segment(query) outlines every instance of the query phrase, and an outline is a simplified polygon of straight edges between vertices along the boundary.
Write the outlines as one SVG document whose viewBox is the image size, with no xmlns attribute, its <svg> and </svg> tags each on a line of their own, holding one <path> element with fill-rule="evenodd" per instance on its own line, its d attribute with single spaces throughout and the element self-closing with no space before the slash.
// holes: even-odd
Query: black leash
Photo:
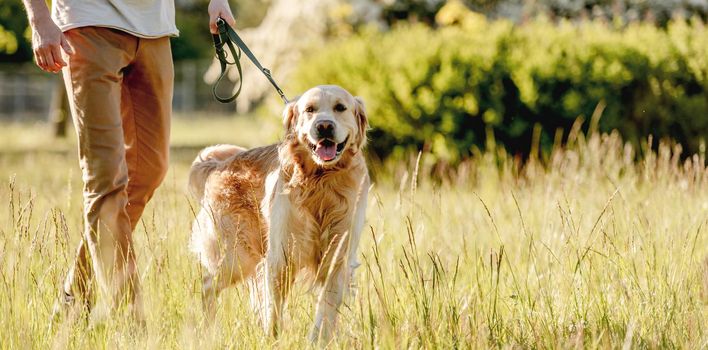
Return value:
<svg viewBox="0 0 708 350">
<path fill-rule="evenodd" d="M 289 101 L 281 89 L 272 77 L 270 70 L 262 66 L 248 47 L 238 35 L 222 18 L 218 18 L 216 23 L 218 28 L 218 34 L 212 34 L 217 58 L 220 62 L 221 72 L 220 76 L 214 84 L 212 88 L 213 95 L 219 102 L 226 103 L 232 102 L 240 95 L 243 82 L 243 74 L 240 60 L 242 51 L 266 77 L 277 91 L 283 101 L 287 104 Z M 217 86 L 225 75 L 226 71 L 228 65 L 235 65 L 239 76 L 239 85 L 237 90 L 231 97 L 225 98 L 218 95 L 216 91 Z M 234 62 L 227 61 L 227 53 L 224 49 L 224 45 L 227 45 Z"/>
</svg>

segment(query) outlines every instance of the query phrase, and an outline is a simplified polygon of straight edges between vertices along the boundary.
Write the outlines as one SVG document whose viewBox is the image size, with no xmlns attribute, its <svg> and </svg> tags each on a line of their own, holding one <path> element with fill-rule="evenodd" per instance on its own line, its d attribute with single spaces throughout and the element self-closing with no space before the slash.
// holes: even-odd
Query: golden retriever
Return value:
<svg viewBox="0 0 708 350">
<path fill-rule="evenodd" d="M 335 326 L 338 308 L 348 288 L 353 270 L 357 265 L 357 247 L 364 223 L 369 183 L 368 171 L 362 151 L 366 143 L 367 118 L 362 101 L 339 86 L 318 86 L 307 91 L 300 98 L 286 106 L 283 114 L 285 135 L 281 143 L 248 150 L 232 145 L 220 145 L 204 149 L 192 164 L 189 180 L 190 190 L 202 204 L 193 225 L 190 247 L 197 255 L 206 272 L 203 282 L 203 299 L 207 317 L 213 318 L 216 298 L 221 291 L 237 282 L 248 280 L 254 283 L 252 299 L 267 332 L 275 335 L 280 330 L 284 302 L 290 287 L 298 275 L 303 275 L 320 288 L 310 339 L 330 339 Z"/>
</svg>

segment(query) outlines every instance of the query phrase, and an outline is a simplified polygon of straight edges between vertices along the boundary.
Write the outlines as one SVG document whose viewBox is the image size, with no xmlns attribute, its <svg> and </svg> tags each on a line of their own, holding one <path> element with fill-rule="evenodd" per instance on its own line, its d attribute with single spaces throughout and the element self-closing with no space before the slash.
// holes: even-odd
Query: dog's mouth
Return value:
<svg viewBox="0 0 708 350">
<path fill-rule="evenodd" d="M 314 156 L 324 163 L 331 162 L 337 159 L 343 152 L 349 137 L 348 137 L 342 142 L 338 144 L 332 140 L 327 138 L 318 140 L 316 143 L 313 143 L 308 140 L 309 146 Z"/>
</svg>

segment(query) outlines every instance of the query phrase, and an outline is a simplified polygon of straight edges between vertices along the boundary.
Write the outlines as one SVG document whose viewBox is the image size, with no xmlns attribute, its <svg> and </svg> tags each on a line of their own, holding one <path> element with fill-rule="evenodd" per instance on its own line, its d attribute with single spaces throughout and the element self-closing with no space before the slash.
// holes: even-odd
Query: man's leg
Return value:
<svg viewBox="0 0 708 350">
<path fill-rule="evenodd" d="M 168 168 L 170 121 L 172 110 L 173 84 L 174 76 L 169 37 L 155 39 L 140 39 L 138 51 L 124 77 L 121 106 L 129 177 L 128 190 L 129 199 L 127 210 L 133 230 L 136 227 L 147 203 L 164 178 Z"/>
<path fill-rule="evenodd" d="M 100 298 L 110 310 L 123 300 L 132 301 L 134 289 L 137 285 L 135 258 L 132 248 L 130 219 L 126 211 L 128 178 L 121 114 L 121 85 L 123 78 L 123 70 L 133 58 L 138 46 L 138 40 L 133 36 L 112 29 L 93 27 L 83 27 L 65 32 L 67 40 L 74 49 L 75 54 L 70 57 L 68 66 L 63 70 L 70 98 L 72 113 L 79 142 L 79 154 L 84 184 L 84 189 L 85 245 L 90 255 L 81 247 L 74 266 L 65 283 L 64 292 L 69 295 L 84 293 L 81 287 L 90 276 L 87 257 L 91 257 L 91 265 L 101 294 Z"/>
<path fill-rule="evenodd" d="M 65 306 L 70 306 L 76 303 L 82 305 L 85 309 L 85 311 L 89 311 L 94 301 L 94 293 L 92 293 L 92 273 L 89 252 L 85 241 L 83 238 L 79 243 L 77 250 L 76 257 L 73 265 L 70 269 L 63 283 L 59 302 Z M 61 311 L 62 306 L 55 306 L 55 314 Z"/>
</svg>

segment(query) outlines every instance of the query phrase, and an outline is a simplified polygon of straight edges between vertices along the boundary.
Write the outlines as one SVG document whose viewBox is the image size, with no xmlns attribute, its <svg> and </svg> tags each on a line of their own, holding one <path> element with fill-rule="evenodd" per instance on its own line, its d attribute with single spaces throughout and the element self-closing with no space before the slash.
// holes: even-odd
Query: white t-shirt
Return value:
<svg viewBox="0 0 708 350">
<path fill-rule="evenodd" d="M 63 32 L 75 28 L 89 26 L 107 27 L 121 30 L 142 38 L 155 38 L 167 36 L 178 36 L 179 32 L 175 24 L 175 9 L 174 0 L 53 0 L 52 5 L 52 18 Z"/>
</svg>

